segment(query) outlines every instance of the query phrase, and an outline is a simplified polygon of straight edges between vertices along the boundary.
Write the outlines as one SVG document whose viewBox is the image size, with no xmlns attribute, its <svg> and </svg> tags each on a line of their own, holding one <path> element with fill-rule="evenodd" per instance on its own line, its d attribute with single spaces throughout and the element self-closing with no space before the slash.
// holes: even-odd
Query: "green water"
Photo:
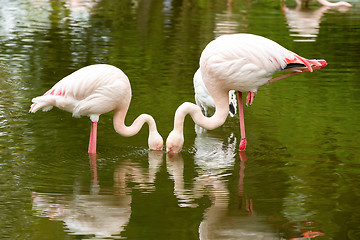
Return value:
<svg viewBox="0 0 360 240">
<path fill-rule="evenodd" d="M 360 83 L 359 79 L 360 39 L 360 1 L 352 0 L 353 7 L 349 9 L 325 9 L 313 2 L 308 9 L 296 10 L 295 1 L 288 0 L 283 9 L 278 1 L 233 0 L 228 3 L 221 0 L 148 1 L 82 0 L 77 1 L 53 0 L 1 0 L 0 8 L 0 239 L 259 239 L 310 239 L 360 239 L 360 126 Z M 240 138 L 238 116 L 228 118 L 223 127 L 197 135 L 190 117 L 185 120 L 185 144 L 181 154 L 172 156 L 162 152 L 148 152 L 147 147 L 147 126 L 135 137 L 125 138 L 117 134 L 112 127 L 112 113 L 102 115 L 99 124 L 97 157 L 89 156 L 87 152 L 90 123 L 89 118 L 74 119 L 70 114 L 57 109 L 48 112 L 28 113 L 32 98 L 42 94 L 64 76 L 84 66 L 97 63 L 108 63 L 121 68 L 131 80 L 133 96 L 126 122 L 129 126 L 140 113 L 149 113 L 156 119 L 160 133 L 165 139 L 173 127 L 174 112 L 183 101 L 195 102 L 192 78 L 198 66 L 199 56 L 208 42 L 221 34 L 243 32 L 265 36 L 306 58 L 325 58 L 329 65 L 320 71 L 298 75 L 263 87 L 259 90 L 253 105 L 245 109 L 245 119 L 248 144 L 246 153 L 239 154 L 238 147 Z"/>
</svg>

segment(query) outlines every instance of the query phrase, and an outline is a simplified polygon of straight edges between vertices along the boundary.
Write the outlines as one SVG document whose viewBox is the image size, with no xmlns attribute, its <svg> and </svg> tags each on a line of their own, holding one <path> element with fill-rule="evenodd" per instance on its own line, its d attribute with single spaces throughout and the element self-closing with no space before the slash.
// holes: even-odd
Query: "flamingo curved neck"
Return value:
<svg viewBox="0 0 360 240">
<path fill-rule="evenodd" d="M 149 133 L 157 132 L 156 124 L 154 118 L 147 114 L 142 114 L 135 119 L 131 126 L 127 126 L 125 125 L 125 121 L 126 111 L 125 113 L 121 111 L 116 111 L 114 115 L 113 122 L 115 131 L 121 135 L 125 137 L 128 137 L 136 135 L 141 129 L 146 122 L 149 126 Z"/>
<path fill-rule="evenodd" d="M 228 104 L 225 104 L 225 107 L 217 106 L 214 115 L 211 117 L 205 117 L 202 112 L 199 106 L 189 102 L 185 102 L 180 105 L 176 111 L 175 115 L 174 124 L 174 131 L 179 131 L 177 132 L 183 133 L 184 120 L 187 114 L 189 114 L 195 123 L 200 126 L 206 129 L 211 130 L 216 128 L 222 125 L 225 121 L 227 117 L 228 113 Z"/>
</svg>

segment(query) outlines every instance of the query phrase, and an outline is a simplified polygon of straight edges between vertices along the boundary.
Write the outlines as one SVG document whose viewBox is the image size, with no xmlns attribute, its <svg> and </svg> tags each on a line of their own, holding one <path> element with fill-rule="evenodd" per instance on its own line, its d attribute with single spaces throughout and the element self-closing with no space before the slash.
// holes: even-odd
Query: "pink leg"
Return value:
<svg viewBox="0 0 360 240">
<path fill-rule="evenodd" d="M 243 107 L 242 92 L 238 91 L 238 104 L 239 114 L 240 124 L 241 138 L 239 148 L 240 151 L 244 151 L 245 150 L 247 141 L 246 142 L 245 129 L 244 118 Z"/>
<path fill-rule="evenodd" d="M 91 125 L 91 129 L 89 142 L 88 153 L 96 153 L 96 146 L 97 130 L 97 122 L 92 122 Z"/>
<path fill-rule="evenodd" d="M 255 95 L 255 92 L 249 92 L 247 96 L 246 106 L 251 105 L 252 105 Z"/>
</svg>

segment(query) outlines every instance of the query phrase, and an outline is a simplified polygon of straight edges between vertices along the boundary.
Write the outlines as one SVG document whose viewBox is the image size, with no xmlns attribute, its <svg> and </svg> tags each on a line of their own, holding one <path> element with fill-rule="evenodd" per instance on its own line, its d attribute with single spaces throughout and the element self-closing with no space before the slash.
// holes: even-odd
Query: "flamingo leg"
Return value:
<svg viewBox="0 0 360 240">
<path fill-rule="evenodd" d="M 91 129 L 89 142 L 88 153 L 96 153 L 96 147 L 97 131 L 97 122 L 92 122 L 91 125 Z"/>
<path fill-rule="evenodd" d="M 249 92 L 247 96 L 246 106 L 251 105 L 252 105 L 255 95 L 255 92 Z"/>
<path fill-rule="evenodd" d="M 240 151 L 244 151 L 245 150 L 247 141 L 246 142 L 245 129 L 244 118 L 243 107 L 242 92 L 238 91 L 238 106 L 239 112 L 240 126 L 241 138 L 239 148 Z"/>
</svg>

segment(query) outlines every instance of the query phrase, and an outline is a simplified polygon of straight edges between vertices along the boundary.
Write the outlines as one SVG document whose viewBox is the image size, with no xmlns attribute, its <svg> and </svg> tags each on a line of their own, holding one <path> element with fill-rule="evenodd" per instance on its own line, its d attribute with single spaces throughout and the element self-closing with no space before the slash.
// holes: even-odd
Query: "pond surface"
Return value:
<svg viewBox="0 0 360 240">
<path fill-rule="evenodd" d="M 0 239 L 257 239 L 360 239 L 360 67 L 360 1 L 352 0 L 353 7 L 346 9 L 327 9 L 314 2 L 307 8 L 298 8 L 294 2 L 235 0 L 226 2 L 222 0 L 207 1 L 195 0 L 148 0 L 1 0 L 0 12 Z M 267 37 L 306 58 L 326 59 L 329 65 L 323 70 L 299 75 L 264 86 L 259 90 L 253 105 L 244 109 L 248 144 L 246 152 L 239 152 L 238 148 L 240 136 L 238 115 L 228 119 L 221 128 L 197 134 L 190 116 L 185 121 L 185 143 L 181 154 L 172 155 L 147 149 L 147 126 L 134 137 L 126 138 L 117 134 L 112 127 L 112 113 L 102 114 L 99 124 L 97 155 L 87 155 L 90 122 L 88 118 L 74 119 L 70 114 L 57 109 L 48 112 L 28 113 L 32 98 L 42 94 L 63 77 L 80 68 L 94 63 L 108 63 L 121 68 L 131 80 L 133 96 L 126 120 L 128 126 L 140 113 L 150 113 L 156 120 L 160 134 L 165 139 L 173 127 L 173 116 L 178 106 L 185 101 L 195 102 L 192 78 L 198 66 L 199 57 L 206 44 L 219 35 L 239 32 L 253 33 Z"/>
</svg>

